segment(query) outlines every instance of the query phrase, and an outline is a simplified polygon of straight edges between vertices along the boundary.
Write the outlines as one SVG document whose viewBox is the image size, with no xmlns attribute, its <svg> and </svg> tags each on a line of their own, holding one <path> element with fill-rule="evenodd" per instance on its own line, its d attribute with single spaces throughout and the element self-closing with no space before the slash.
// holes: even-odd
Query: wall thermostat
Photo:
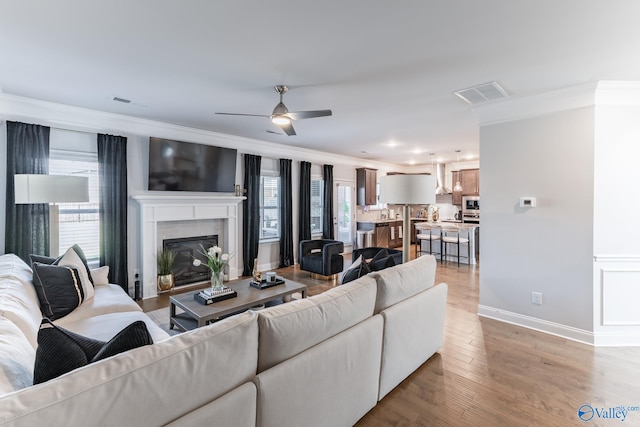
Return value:
<svg viewBox="0 0 640 427">
<path fill-rule="evenodd" d="M 536 198 L 534 197 L 521 197 L 520 200 L 519 206 L 522 207 L 536 207 Z"/>
</svg>

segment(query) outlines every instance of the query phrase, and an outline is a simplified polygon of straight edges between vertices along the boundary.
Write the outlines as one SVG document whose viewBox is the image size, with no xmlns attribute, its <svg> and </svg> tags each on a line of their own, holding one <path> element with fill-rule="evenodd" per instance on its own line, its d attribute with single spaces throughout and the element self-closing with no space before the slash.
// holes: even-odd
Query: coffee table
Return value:
<svg viewBox="0 0 640 427">
<path fill-rule="evenodd" d="M 180 329 L 185 331 L 203 326 L 222 317 L 277 299 L 299 292 L 306 298 L 307 286 L 291 280 L 285 280 L 284 284 L 260 290 L 250 286 L 251 279 L 242 279 L 224 284 L 237 292 L 237 297 L 206 305 L 200 303 L 194 299 L 194 294 L 200 292 L 200 290 L 178 294 L 170 297 L 170 328 L 173 329 L 175 325 Z M 177 306 L 185 312 L 176 313 Z"/>
</svg>

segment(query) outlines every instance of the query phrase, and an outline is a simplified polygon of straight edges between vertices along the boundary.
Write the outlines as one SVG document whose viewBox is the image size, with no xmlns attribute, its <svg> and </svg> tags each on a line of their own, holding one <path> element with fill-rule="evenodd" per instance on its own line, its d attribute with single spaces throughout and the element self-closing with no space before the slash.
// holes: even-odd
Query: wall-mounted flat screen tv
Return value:
<svg viewBox="0 0 640 427">
<path fill-rule="evenodd" d="M 149 165 L 148 190 L 165 191 L 225 192 L 233 192 L 235 188 L 236 162 L 237 153 L 236 149 L 211 146 L 202 144 L 150 137 L 149 142 Z"/>
</svg>

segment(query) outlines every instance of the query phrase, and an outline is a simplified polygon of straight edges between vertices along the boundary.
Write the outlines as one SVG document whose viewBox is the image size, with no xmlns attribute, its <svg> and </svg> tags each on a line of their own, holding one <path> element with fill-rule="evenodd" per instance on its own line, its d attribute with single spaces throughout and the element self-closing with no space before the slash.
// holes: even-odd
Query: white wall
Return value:
<svg viewBox="0 0 640 427">
<path fill-rule="evenodd" d="M 130 195 L 145 193 L 147 187 L 148 165 L 148 138 L 152 136 L 213 145 L 236 148 L 239 152 L 236 174 L 236 182 L 242 185 L 244 172 L 242 154 L 247 153 L 263 156 L 265 165 L 272 168 L 278 164 L 277 158 L 292 158 L 292 184 L 294 215 L 294 246 L 298 237 L 296 207 L 298 202 L 299 162 L 303 160 L 311 162 L 313 171 L 321 176 L 323 163 L 334 165 L 334 179 L 350 180 L 355 183 L 355 167 L 371 167 L 383 170 L 399 170 L 398 166 L 306 149 L 227 135 L 191 128 L 58 104 L 32 99 L 0 94 L 0 166 L 0 194 L 5 194 L 6 156 L 6 119 L 83 132 L 116 134 L 127 137 L 128 190 Z M 139 246 L 138 204 L 130 199 L 128 219 L 129 286 L 133 287 L 134 273 L 138 266 L 141 251 L 146 249 Z M 262 245 L 259 250 L 259 264 L 265 269 L 277 267 L 279 258 L 279 247 L 277 243 Z M 0 221 L 1 253 L 4 253 L 5 215 L 6 196 L 0 199 Z M 242 221 L 241 213 L 237 220 Z"/>
<path fill-rule="evenodd" d="M 640 179 L 640 170 L 637 166 L 640 152 L 640 83 L 626 82 L 602 82 L 597 91 L 595 145 L 594 252 L 593 281 L 593 303 L 595 340 L 596 345 L 640 345 L 640 312 L 637 307 L 640 296 L 640 230 L 634 218 L 640 210 L 640 198 L 637 190 Z"/>
<path fill-rule="evenodd" d="M 482 221 L 481 228 L 480 313 L 489 316 L 581 339 L 587 337 L 592 329 L 592 279 L 594 179 L 594 107 L 586 107 L 536 117 L 482 126 L 480 132 Z M 537 198 L 537 208 L 519 208 L 519 197 L 532 196 Z M 532 291 L 542 292 L 543 304 L 534 306 L 531 302 Z"/>
</svg>

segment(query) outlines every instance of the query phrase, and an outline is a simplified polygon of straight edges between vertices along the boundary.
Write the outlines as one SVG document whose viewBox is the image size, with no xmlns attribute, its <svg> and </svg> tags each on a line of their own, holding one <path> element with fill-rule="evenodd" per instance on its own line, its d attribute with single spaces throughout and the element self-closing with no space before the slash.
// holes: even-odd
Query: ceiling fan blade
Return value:
<svg viewBox="0 0 640 427">
<path fill-rule="evenodd" d="M 289 136 L 297 135 L 291 123 L 287 124 L 289 125 L 280 125 L 281 129 Z"/>
<path fill-rule="evenodd" d="M 291 119 L 295 120 L 312 118 L 329 116 L 333 115 L 331 110 L 314 110 L 312 111 L 306 111 L 288 112 L 287 114 Z"/>
<path fill-rule="evenodd" d="M 215 114 L 220 115 L 225 115 L 244 116 L 265 117 L 269 117 L 271 116 L 265 115 L 250 114 L 236 113 L 229 113 L 219 112 L 215 112 Z"/>
</svg>

